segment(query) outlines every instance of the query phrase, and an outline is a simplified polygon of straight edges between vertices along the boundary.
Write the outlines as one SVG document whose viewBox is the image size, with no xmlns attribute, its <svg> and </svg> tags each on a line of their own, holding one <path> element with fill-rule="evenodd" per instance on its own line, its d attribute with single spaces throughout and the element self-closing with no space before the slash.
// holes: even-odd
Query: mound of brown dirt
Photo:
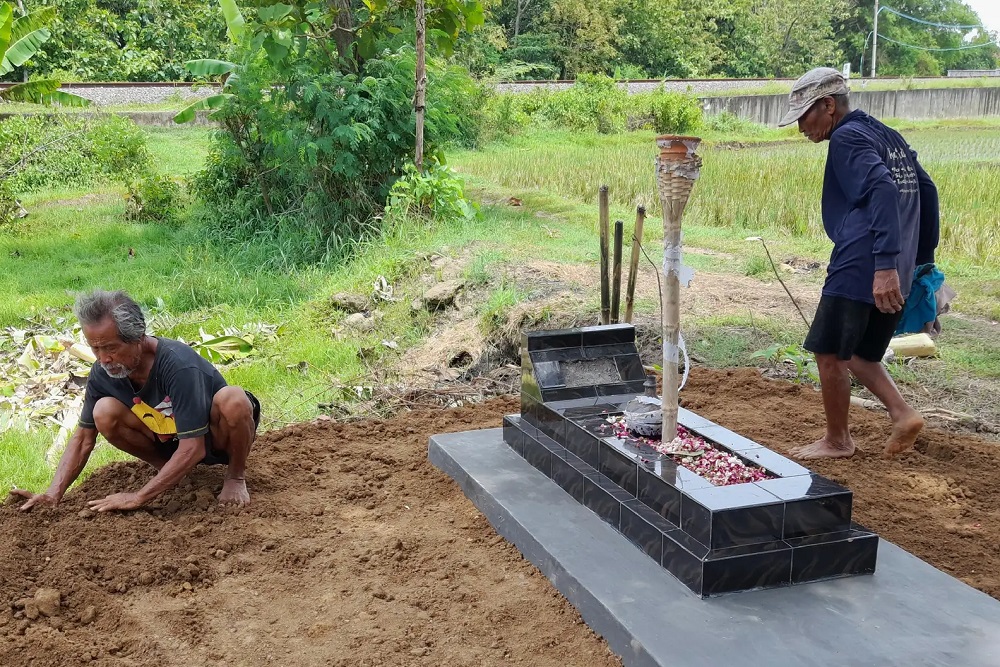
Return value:
<svg viewBox="0 0 1000 667">
<path fill-rule="evenodd" d="M 1000 507 L 1000 451 L 996 442 L 926 427 L 913 450 L 888 461 L 880 456 L 890 428 L 886 414 L 851 408 L 852 437 L 860 450 L 852 459 L 808 462 L 808 467 L 853 489 L 855 520 L 926 561 L 996 598 L 1000 598 Z M 681 395 L 683 406 L 784 454 L 793 446 L 817 441 L 824 434 L 825 422 L 820 393 L 809 387 L 762 378 L 756 369 L 720 370 L 695 369 Z"/>
<path fill-rule="evenodd" d="M 324 421 L 261 435 L 251 457 L 249 479 L 255 503 L 247 510 L 219 510 L 211 495 L 221 487 L 223 468 L 198 468 L 184 486 L 160 498 L 148 511 L 94 516 L 85 510 L 85 500 L 140 486 L 150 477 L 150 468 L 139 463 L 115 464 L 98 472 L 56 508 L 20 514 L 11 505 L 0 509 L 0 665 L 39 667 L 88 664 L 145 667 L 208 665 L 372 666 L 379 665 L 619 665 L 618 661 L 541 574 L 495 533 L 453 482 L 430 466 L 425 456 L 428 439 L 433 433 L 499 426 L 502 415 L 518 411 L 517 401 L 505 397 L 471 408 L 408 413 L 392 420 L 347 425 Z"/>
<path fill-rule="evenodd" d="M 287 665 L 295 666 L 460 665 L 602 666 L 620 663 L 538 571 L 497 535 L 454 484 L 426 462 L 426 444 L 433 433 L 492 427 L 519 408 L 515 399 L 503 397 L 474 407 L 408 413 L 391 420 L 346 424 L 319 422 L 261 435 L 251 459 L 252 506 L 244 511 L 218 509 L 211 495 L 221 487 L 222 468 L 198 468 L 189 481 L 144 511 L 98 517 L 84 510 L 85 500 L 142 485 L 151 473 L 142 463 L 115 464 L 98 472 L 58 508 L 20 514 L 11 506 L 0 508 L 0 665 L 62 666 Z M 889 427 L 885 415 L 854 409 L 853 436 L 863 451 L 851 460 L 814 463 L 813 468 L 855 490 L 855 519 L 906 549 L 991 595 L 999 597 L 1000 483 L 995 474 L 1000 458 L 995 444 L 974 437 L 927 429 L 913 451 L 888 462 L 878 457 Z M 696 369 L 682 395 L 685 406 L 779 451 L 819 438 L 824 426 L 820 395 L 811 388 L 765 379 L 754 369 L 723 371 Z"/>
</svg>

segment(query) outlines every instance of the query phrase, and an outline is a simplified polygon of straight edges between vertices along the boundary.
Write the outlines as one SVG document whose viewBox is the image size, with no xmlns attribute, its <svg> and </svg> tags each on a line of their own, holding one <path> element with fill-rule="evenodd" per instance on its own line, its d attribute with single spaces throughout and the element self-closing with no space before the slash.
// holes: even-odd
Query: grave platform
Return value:
<svg viewBox="0 0 1000 667">
<path fill-rule="evenodd" d="M 585 505 L 700 597 L 758 588 L 778 587 L 875 572 L 879 537 L 852 521 L 852 491 L 765 447 L 682 408 L 678 423 L 722 451 L 766 472 L 770 479 L 718 487 L 682 465 L 679 457 L 664 456 L 643 443 L 642 439 L 615 435 L 609 420 L 621 416 L 625 405 L 641 392 L 646 376 L 635 345 L 635 330 L 630 324 L 525 333 L 522 340 L 521 414 L 507 416 L 503 422 L 503 440 L 520 456 L 579 503 Z"/>
<path fill-rule="evenodd" d="M 518 548 L 578 610 L 589 627 L 605 638 L 627 667 L 702 667 L 708 665 L 766 665 L 770 667 L 805 667 L 906 665 L 910 667 L 1000 667 L 1000 603 L 886 541 L 880 540 L 875 574 L 700 599 L 606 521 L 551 481 L 504 442 L 502 428 L 434 436 L 429 443 L 429 461 L 454 479 L 501 536 Z"/>
</svg>

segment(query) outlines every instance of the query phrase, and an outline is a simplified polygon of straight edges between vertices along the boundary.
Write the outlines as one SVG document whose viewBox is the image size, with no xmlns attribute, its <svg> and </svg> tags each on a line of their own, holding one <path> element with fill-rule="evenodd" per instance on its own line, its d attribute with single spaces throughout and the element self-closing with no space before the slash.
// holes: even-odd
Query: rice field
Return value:
<svg viewBox="0 0 1000 667">
<path fill-rule="evenodd" d="M 750 234 L 790 235 L 806 238 L 824 239 L 820 210 L 820 198 L 827 147 L 798 140 L 734 147 L 707 141 L 700 152 L 705 162 L 685 217 L 688 223 L 743 230 Z M 660 215 L 654 179 L 655 144 L 652 132 L 636 132 L 611 136 L 550 133 L 523 136 L 478 151 L 458 153 L 451 158 L 452 165 L 475 182 L 517 193 L 538 191 L 589 204 L 595 202 L 598 186 L 608 184 L 613 204 L 626 208 L 644 204 L 650 213 Z M 912 128 L 903 133 L 936 183 L 941 197 L 942 255 L 979 264 L 995 263 L 1000 254 L 1000 127 L 955 128 Z"/>
</svg>

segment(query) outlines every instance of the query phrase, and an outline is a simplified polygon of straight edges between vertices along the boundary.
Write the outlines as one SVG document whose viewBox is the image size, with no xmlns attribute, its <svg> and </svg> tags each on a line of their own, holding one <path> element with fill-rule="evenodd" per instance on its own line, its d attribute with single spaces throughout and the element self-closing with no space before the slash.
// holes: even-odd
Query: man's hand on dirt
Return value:
<svg viewBox="0 0 1000 667">
<path fill-rule="evenodd" d="M 100 512 L 133 510 L 140 507 L 144 504 L 138 493 L 120 493 L 110 495 L 102 499 L 90 501 L 88 503 L 90 509 Z"/>
<path fill-rule="evenodd" d="M 19 508 L 20 511 L 30 511 L 34 506 L 43 504 L 53 506 L 58 504 L 60 499 L 47 493 L 41 493 L 37 494 L 23 489 L 14 488 L 10 491 L 10 495 L 27 499 Z"/>
<path fill-rule="evenodd" d="M 873 285 L 873 294 L 877 308 L 882 312 L 889 314 L 901 311 L 905 302 L 901 293 L 899 277 L 896 269 L 876 270 Z"/>
</svg>

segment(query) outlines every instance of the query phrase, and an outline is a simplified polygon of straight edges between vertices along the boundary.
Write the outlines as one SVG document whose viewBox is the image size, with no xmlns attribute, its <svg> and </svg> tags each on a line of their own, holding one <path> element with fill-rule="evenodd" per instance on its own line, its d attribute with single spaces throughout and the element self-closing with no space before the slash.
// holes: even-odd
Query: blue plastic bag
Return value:
<svg viewBox="0 0 1000 667">
<path fill-rule="evenodd" d="M 935 321 L 938 315 L 936 295 L 944 281 L 945 275 L 932 264 L 925 264 L 915 268 L 910 294 L 905 303 L 902 315 L 896 330 L 894 334 L 917 333 L 922 332 L 927 324 Z"/>
</svg>

